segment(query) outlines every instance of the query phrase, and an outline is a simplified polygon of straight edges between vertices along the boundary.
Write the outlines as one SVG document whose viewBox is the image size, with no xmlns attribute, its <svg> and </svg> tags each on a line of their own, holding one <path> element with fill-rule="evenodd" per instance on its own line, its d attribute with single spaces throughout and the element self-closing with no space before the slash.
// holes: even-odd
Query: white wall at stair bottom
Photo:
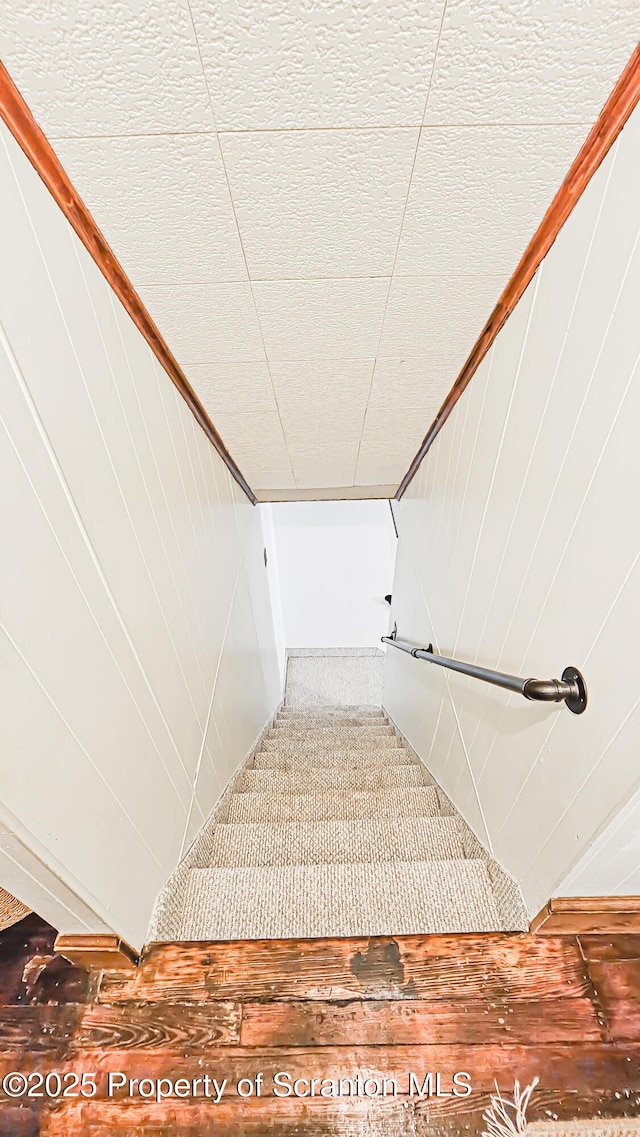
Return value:
<svg viewBox="0 0 640 1137">
<path fill-rule="evenodd" d="M 383 597 L 391 592 L 397 542 L 388 500 L 353 501 L 277 503 L 271 506 L 276 538 L 278 566 L 286 646 L 292 648 L 380 647 L 380 638 L 389 630 L 389 607 Z"/>
<path fill-rule="evenodd" d="M 137 948 L 142 944 L 156 895 L 281 699 L 281 685 L 264 560 L 260 513 L 248 503 L 12 137 L 0 124 L 0 246 L 4 251 L 0 288 L 0 353 L 3 558 L 0 567 L 0 722 L 0 882 L 64 932 L 113 930 Z"/>
<path fill-rule="evenodd" d="M 640 419 L 640 110 L 636 110 L 585 192 L 531 284 L 429 452 L 398 509 L 399 541 L 392 610 L 401 636 L 419 645 L 433 640 L 440 653 L 523 676 L 558 677 L 569 663 L 583 671 L 589 690 L 589 708 L 580 718 L 557 706 L 528 703 L 518 696 L 388 650 L 386 659 L 385 706 L 480 837 L 521 885 L 531 913 L 578 880 L 581 892 L 615 893 L 623 875 L 638 888 L 638 846 L 629 844 L 626 808 L 640 786 L 640 669 L 638 647 L 640 620 L 640 453 L 637 436 Z"/>
</svg>

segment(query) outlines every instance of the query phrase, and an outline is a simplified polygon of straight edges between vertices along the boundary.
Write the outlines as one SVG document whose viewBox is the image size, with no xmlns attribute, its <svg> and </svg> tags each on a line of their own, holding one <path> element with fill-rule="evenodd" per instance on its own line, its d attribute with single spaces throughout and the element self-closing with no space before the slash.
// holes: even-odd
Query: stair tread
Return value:
<svg viewBox="0 0 640 1137">
<path fill-rule="evenodd" d="M 418 934 L 495 931 L 502 927 L 485 861 L 455 858 L 448 860 L 372 863 L 293 865 L 258 867 L 221 867 L 192 869 L 186 882 L 182 938 L 224 940 Z"/>
<path fill-rule="evenodd" d="M 428 772 L 416 764 L 399 764 L 395 765 L 373 765 L 342 769 L 335 766 L 315 767 L 307 766 L 296 771 L 286 771 L 275 769 L 254 768 L 245 771 L 234 792 L 278 792 L 297 794 L 334 788 L 366 791 L 393 786 L 419 786 L 432 784 Z"/>
<path fill-rule="evenodd" d="M 251 762 L 176 871 L 173 891 L 160 902 L 152 928 L 155 939 L 251 939 L 362 936 L 524 930 L 528 921 L 519 888 L 489 856 L 379 706 L 284 705 L 265 734 Z"/>
<path fill-rule="evenodd" d="M 457 818 L 434 816 L 405 818 L 378 817 L 350 820 L 337 820 L 258 823 L 228 823 L 214 826 L 203 844 L 200 867 L 299 864 L 370 862 L 465 858 L 460 822 Z"/>
<path fill-rule="evenodd" d="M 383 816 L 433 816 L 439 813 L 439 801 L 437 789 L 431 785 L 375 791 L 327 790 L 321 793 L 300 794 L 248 792 L 233 794 L 229 800 L 228 821 L 313 820 Z"/>
<path fill-rule="evenodd" d="M 332 767 L 353 768 L 365 766 L 406 765 L 421 765 L 411 751 L 402 748 L 383 749 L 379 748 L 366 750 L 333 749 L 327 751 L 321 750 L 311 755 L 297 751 L 286 751 L 282 753 L 276 750 L 258 751 L 255 756 L 253 768 L 262 769 L 304 770 L 308 768 Z"/>
</svg>

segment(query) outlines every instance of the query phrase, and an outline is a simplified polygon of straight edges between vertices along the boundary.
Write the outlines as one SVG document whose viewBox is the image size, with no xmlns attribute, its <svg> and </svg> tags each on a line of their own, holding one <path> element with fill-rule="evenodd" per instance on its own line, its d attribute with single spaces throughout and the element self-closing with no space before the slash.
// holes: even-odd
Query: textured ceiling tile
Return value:
<svg viewBox="0 0 640 1137">
<path fill-rule="evenodd" d="M 362 419 L 369 395 L 374 364 L 374 359 L 363 361 L 346 361 L 339 359 L 335 360 L 288 362 L 270 361 L 271 374 L 285 430 L 298 421 L 301 414 L 306 420 L 328 413 L 352 419 Z"/>
<path fill-rule="evenodd" d="M 389 282 L 385 279 L 278 282 L 258 282 L 253 287 L 269 358 L 284 360 L 309 360 L 335 357 L 337 346 L 343 359 L 356 359 L 375 355 L 377 347 Z"/>
<path fill-rule="evenodd" d="M 440 0 L 300 0 L 190 0 L 219 129 L 241 129 L 303 126 L 414 125 L 421 121 L 435 51 L 443 4 Z"/>
<path fill-rule="evenodd" d="M 426 129 L 422 132 L 395 271 L 402 275 L 459 274 L 481 273 L 502 274 L 506 283 L 572 162 L 587 132 L 584 126 L 567 125 L 543 128 L 519 126 L 487 126 Z"/>
<path fill-rule="evenodd" d="M 220 138 L 251 279 L 391 275 L 418 135 L 417 130 L 333 130 L 228 134 Z"/>
<path fill-rule="evenodd" d="M 258 413 L 244 412 L 241 416 L 232 411 L 217 414 L 216 427 L 226 443 L 237 450 L 240 448 L 265 465 L 272 463 L 274 466 L 288 464 L 287 451 L 283 431 L 277 411 Z"/>
<path fill-rule="evenodd" d="M 404 408 L 404 414 L 384 412 L 380 414 L 380 408 L 370 408 L 363 433 L 356 470 L 355 481 L 356 485 L 379 484 L 399 484 L 406 472 L 431 423 L 430 419 L 419 409 Z"/>
<path fill-rule="evenodd" d="M 68 173 L 124 267 L 138 285 L 201 283 L 246 279 L 246 270 L 216 135 L 167 135 L 159 136 L 89 140 L 60 139 L 55 148 Z"/>
<path fill-rule="evenodd" d="M 489 275 L 427 277 L 394 277 L 390 292 L 377 360 L 418 361 L 423 365 L 422 372 L 415 368 L 410 371 L 421 393 L 425 388 L 429 394 L 442 393 L 450 387 L 496 303 L 504 282 L 502 277 Z M 391 374 L 384 368 L 373 385 L 379 390 L 381 379 Z"/>
<path fill-rule="evenodd" d="M 187 2 L 180 0 L 3 0 L 0 10 L 0 56 L 48 137 L 161 133 L 167 131 L 211 130 L 214 125 Z"/>
<path fill-rule="evenodd" d="M 330 473 L 334 467 L 342 469 L 349 468 L 351 479 L 354 473 L 358 451 L 360 430 L 350 430 L 340 433 L 331 429 L 331 423 L 324 438 L 325 444 L 312 445 L 311 431 L 307 430 L 306 440 L 302 434 L 287 434 L 288 449 L 296 477 L 301 473 L 307 473 L 311 470 L 323 469 Z M 337 480 L 335 484 L 341 484 L 342 478 Z"/>
<path fill-rule="evenodd" d="M 287 489 L 296 490 L 296 482 L 290 469 L 283 469 L 275 470 L 270 467 L 266 469 L 248 462 L 243 471 L 255 493 L 261 490 L 264 501 L 269 499 L 264 496 L 265 491 Z"/>
<path fill-rule="evenodd" d="M 250 484 L 283 488 L 292 488 L 295 484 L 290 460 L 278 414 L 274 411 L 263 413 L 238 413 L 230 410 L 217 416 L 214 422 L 223 440 Z"/>
<path fill-rule="evenodd" d="M 288 448 L 294 468 L 325 465 L 337 462 L 344 465 L 356 460 L 362 426 L 362 422 L 356 424 L 333 421 L 329 418 L 325 428 L 324 421 L 322 433 L 312 433 L 307 423 L 306 438 L 302 432 L 287 432 Z"/>
<path fill-rule="evenodd" d="M 392 411 L 395 406 L 410 406 L 424 416 L 433 419 L 459 372 L 451 358 L 426 355 L 421 359 L 380 359 L 376 362 L 369 402 L 369 407 L 379 407 Z"/>
<path fill-rule="evenodd" d="M 183 369 L 190 365 L 216 362 L 264 362 L 264 351 L 249 284 L 229 284 L 144 287 L 139 290 L 142 299 Z"/>
<path fill-rule="evenodd" d="M 365 453 L 372 445 L 374 450 L 379 445 L 397 445 L 399 449 L 405 453 L 410 451 L 412 456 L 424 437 L 431 423 L 430 418 L 424 416 L 422 409 L 399 404 L 392 408 L 369 406 L 366 415 L 362 434 L 361 451 Z"/>
<path fill-rule="evenodd" d="M 322 429 L 318 430 L 318 415 L 300 420 L 297 426 L 285 425 L 287 442 L 297 484 L 302 487 L 351 485 L 354 478 L 363 419 L 363 412 L 351 416 L 336 412 L 328 402 L 321 417 Z"/>
<path fill-rule="evenodd" d="M 639 13 L 637 3 L 632 0 L 497 0 L 481 3 L 476 0 L 448 0 L 425 122 L 439 123 L 492 122 L 593 122 L 633 50 L 638 37 Z"/>
<path fill-rule="evenodd" d="M 398 485 L 405 473 L 413 455 L 408 452 L 390 453 L 387 445 L 386 449 L 383 443 L 376 446 L 371 445 L 366 449 L 361 449 L 355 475 L 354 484 L 359 486 L 378 485 Z"/>
<path fill-rule="evenodd" d="M 267 363 L 236 363 L 192 365 L 185 369 L 187 377 L 192 384 L 203 404 L 214 421 L 219 413 L 230 413 L 241 415 L 246 412 L 265 413 L 277 411 Z"/>
</svg>

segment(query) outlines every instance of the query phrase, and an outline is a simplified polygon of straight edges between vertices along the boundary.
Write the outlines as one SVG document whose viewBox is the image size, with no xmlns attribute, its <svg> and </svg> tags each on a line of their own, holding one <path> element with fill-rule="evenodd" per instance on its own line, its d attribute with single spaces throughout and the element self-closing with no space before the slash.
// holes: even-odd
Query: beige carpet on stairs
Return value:
<svg viewBox="0 0 640 1137">
<path fill-rule="evenodd" d="M 513 930 L 526 929 L 527 919 L 518 888 L 486 852 L 379 707 L 314 707 L 283 708 L 265 733 L 254 755 L 243 769 L 160 896 L 150 931 L 150 940 L 301 938 Z"/>
</svg>

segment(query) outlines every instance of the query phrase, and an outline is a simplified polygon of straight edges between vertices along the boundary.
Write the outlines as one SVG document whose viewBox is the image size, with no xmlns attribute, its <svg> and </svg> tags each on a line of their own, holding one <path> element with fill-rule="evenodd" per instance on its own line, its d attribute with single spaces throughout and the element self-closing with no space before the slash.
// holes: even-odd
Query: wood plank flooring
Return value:
<svg viewBox="0 0 640 1137">
<path fill-rule="evenodd" d="M 482 1115 L 496 1082 L 509 1094 L 515 1083 L 540 1078 L 528 1115 L 533 1119 L 640 1115 L 640 936 L 541 938 L 500 934 L 363 939 L 151 945 L 136 973 L 126 977 L 107 972 L 91 977 L 51 954 L 55 932 L 33 915 L 0 935 L 0 1080 L 13 1071 L 30 1076 L 31 1089 L 42 1092 L 37 1075 L 55 1074 L 48 1084 L 54 1097 L 0 1098 L 0 1133 L 18 1137 L 152 1137 L 233 1137 L 313 1135 L 340 1137 L 450 1137 L 483 1133 Z M 95 1081 L 95 1097 L 59 1097 L 55 1075 L 85 1075 L 85 1090 Z M 283 1095 L 297 1078 L 299 1096 L 276 1096 L 278 1074 Z M 167 1079 L 173 1083 L 173 1095 L 156 1102 L 158 1085 L 168 1094 Z M 261 1097 L 255 1096 L 255 1075 L 262 1074 Z M 69 1076 L 63 1086 L 79 1091 Z"/>
</svg>

